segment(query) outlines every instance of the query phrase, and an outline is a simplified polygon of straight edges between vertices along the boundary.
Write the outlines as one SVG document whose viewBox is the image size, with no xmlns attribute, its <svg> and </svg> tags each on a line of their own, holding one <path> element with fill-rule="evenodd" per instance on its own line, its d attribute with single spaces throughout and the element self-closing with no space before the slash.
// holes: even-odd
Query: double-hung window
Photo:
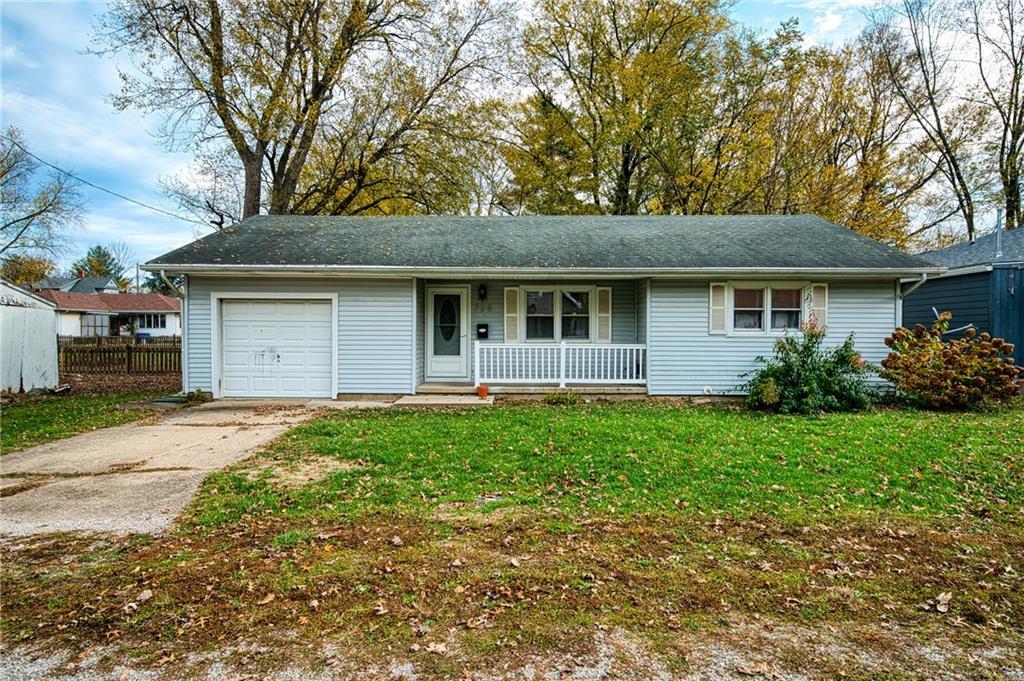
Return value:
<svg viewBox="0 0 1024 681">
<path fill-rule="evenodd" d="M 709 333 L 734 335 L 779 334 L 797 330 L 812 317 L 821 326 L 827 325 L 828 289 L 827 284 L 809 284 L 788 282 L 770 283 L 711 283 L 709 290 Z"/>
<path fill-rule="evenodd" d="M 765 315 L 765 289 L 757 288 L 733 288 L 733 329 L 737 331 L 763 331 Z"/>
<path fill-rule="evenodd" d="M 577 291 L 561 290 L 561 338 L 567 340 L 588 340 L 590 336 L 590 291 Z"/>
<path fill-rule="evenodd" d="M 525 327 L 527 340 L 555 340 L 555 290 L 526 290 L 525 295 L 525 308 L 526 322 Z"/>
<path fill-rule="evenodd" d="M 802 321 L 802 305 L 803 293 L 801 288 L 774 288 L 770 288 L 771 296 L 771 331 L 779 331 L 796 330 L 800 328 Z"/>
<path fill-rule="evenodd" d="M 595 318 L 593 308 L 595 297 L 593 288 L 568 287 L 564 288 L 537 288 L 523 287 L 522 292 L 522 318 L 525 341 L 556 341 L 587 342 L 593 339 Z M 602 289 L 598 287 L 597 291 L 603 291 L 606 298 L 610 298 L 610 289 Z M 610 310 L 605 316 L 610 318 Z M 605 304 L 610 308 L 610 301 Z"/>
</svg>

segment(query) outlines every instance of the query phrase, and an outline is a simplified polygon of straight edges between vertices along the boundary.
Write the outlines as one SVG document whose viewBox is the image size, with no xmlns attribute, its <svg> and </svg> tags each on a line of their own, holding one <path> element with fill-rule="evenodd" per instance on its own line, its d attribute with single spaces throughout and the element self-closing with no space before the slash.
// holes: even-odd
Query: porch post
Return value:
<svg viewBox="0 0 1024 681">
<path fill-rule="evenodd" d="M 560 342 L 560 361 L 559 366 L 560 370 L 559 375 L 560 382 L 559 387 L 563 390 L 566 386 L 566 343 L 564 340 Z"/>
<path fill-rule="evenodd" d="M 479 387 L 481 383 L 480 374 L 480 340 L 473 340 L 474 352 L 474 361 L 472 369 L 472 372 L 474 376 L 474 387 Z"/>
</svg>

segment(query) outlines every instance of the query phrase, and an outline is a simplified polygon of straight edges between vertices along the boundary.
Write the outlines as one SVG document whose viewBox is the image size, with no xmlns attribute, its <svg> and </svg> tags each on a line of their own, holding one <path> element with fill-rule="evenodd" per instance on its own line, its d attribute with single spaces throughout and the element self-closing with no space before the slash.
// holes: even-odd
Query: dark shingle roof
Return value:
<svg viewBox="0 0 1024 681">
<path fill-rule="evenodd" d="M 993 232 L 977 238 L 973 243 L 964 243 L 933 251 L 921 253 L 921 257 L 942 267 L 955 268 L 991 264 L 1024 262 L 1024 228 L 1002 231 L 1001 256 L 997 257 L 997 234 Z"/>
<path fill-rule="evenodd" d="M 158 257 L 147 264 L 149 268 L 210 265 L 221 266 L 318 266 L 470 268 L 616 269 L 710 268 L 759 270 L 767 268 L 822 269 L 842 268 L 917 271 L 933 267 L 924 261 L 815 216 L 640 216 L 408 217 L 336 217 L 258 216 Z"/>
</svg>

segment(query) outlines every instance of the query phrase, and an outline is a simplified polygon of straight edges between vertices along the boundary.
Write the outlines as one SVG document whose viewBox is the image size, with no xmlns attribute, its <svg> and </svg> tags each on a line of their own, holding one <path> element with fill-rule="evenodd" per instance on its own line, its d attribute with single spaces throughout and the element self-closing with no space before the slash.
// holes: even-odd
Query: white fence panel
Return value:
<svg viewBox="0 0 1024 681">
<path fill-rule="evenodd" d="M 646 345 L 588 345 L 563 343 L 555 344 L 508 344 L 475 342 L 474 350 L 475 384 L 556 384 L 564 388 L 567 384 L 642 385 L 646 383 Z"/>
</svg>

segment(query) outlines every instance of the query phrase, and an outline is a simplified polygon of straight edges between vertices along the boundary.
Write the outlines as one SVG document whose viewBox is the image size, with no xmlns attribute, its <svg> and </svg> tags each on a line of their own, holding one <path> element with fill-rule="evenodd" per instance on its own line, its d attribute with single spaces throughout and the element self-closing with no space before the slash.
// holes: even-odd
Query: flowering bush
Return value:
<svg viewBox="0 0 1024 681">
<path fill-rule="evenodd" d="M 1020 392 L 1015 380 L 1022 370 L 1012 362 L 1013 345 L 971 328 L 959 339 L 943 341 L 942 336 L 948 329 L 952 314 L 944 312 L 930 330 L 918 323 L 912 331 L 900 326 L 885 341 L 892 351 L 882 363 L 883 369 L 882 376 L 893 383 L 904 395 L 917 405 L 932 409 L 953 410 L 966 409 L 984 402 L 1007 400 Z"/>
<path fill-rule="evenodd" d="M 753 378 L 742 387 L 749 393 L 746 400 L 749 407 L 783 413 L 798 413 L 802 414 L 837 411 L 853 411 L 867 408 L 876 400 L 877 394 L 866 382 L 866 376 L 873 371 L 855 349 L 852 333 L 840 347 L 822 349 L 826 329 L 811 323 L 802 326 L 802 336 L 786 335 L 775 343 L 775 355 L 770 360 L 760 356 L 756 360 L 764 366 L 753 372 Z"/>
</svg>

